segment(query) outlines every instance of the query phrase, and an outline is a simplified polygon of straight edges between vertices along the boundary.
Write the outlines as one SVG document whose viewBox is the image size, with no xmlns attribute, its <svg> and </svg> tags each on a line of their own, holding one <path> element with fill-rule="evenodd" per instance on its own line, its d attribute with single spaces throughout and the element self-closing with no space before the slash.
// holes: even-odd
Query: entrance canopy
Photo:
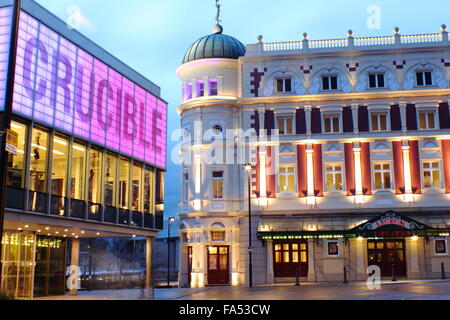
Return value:
<svg viewBox="0 0 450 320">
<path fill-rule="evenodd" d="M 257 236 L 259 240 L 284 239 L 318 239 L 368 237 L 378 237 L 382 238 L 386 237 L 435 236 L 450 236 L 450 213 L 426 213 L 419 215 L 415 212 L 408 215 L 399 215 L 391 210 L 381 215 L 341 215 L 327 216 L 319 215 L 280 217 L 262 217 L 258 227 Z M 410 217 L 414 215 L 414 219 Z"/>
</svg>

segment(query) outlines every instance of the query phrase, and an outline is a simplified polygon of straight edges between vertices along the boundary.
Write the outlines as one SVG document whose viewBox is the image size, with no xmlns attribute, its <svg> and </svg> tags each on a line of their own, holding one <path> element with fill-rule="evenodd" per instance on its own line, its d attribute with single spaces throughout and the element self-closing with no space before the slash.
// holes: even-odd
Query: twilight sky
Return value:
<svg viewBox="0 0 450 320">
<path fill-rule="evenodd" d="M 180 63 L 187 48 L 199 38 L 210 33 L 215 23 L 215 0 L 36 0 L 42 5 L 63 20 L 70 23 L 79 22 L 79 31 L 162 88 L 162 98 L 169 102 L 168 153 L 168 171 L 166 177 L 166 216 L 176 216 L 180 190 L 179 167 L 170 161 L 170 151 L 176 142 L 170 142 L 171 132 L 179 127 L 179 117 L 175 110 L 181 100 L 181 86 L 175 72 Z M 433 33 L 439 32 L 440 25 L 444 23 L 450 26 L 450 2 L 446 0 L 410 0 L 406 1 L 378 0 L 317 0 L 313 1 L 297 0 L 222 0 L 222 9 L 221 16 L 224 33 L 234 36 L 245 44 L 257 42 L 258 35 L 262 34 L 266 42 L 289 41 L 300 40 L 303 32 L 308 32 L 310 40 L 340 38 L 345 37 L 347 30 L 352 29 L 355 37 L 364 36 L 391 35 L 394 27 L 399 26 L 402 34 Z"/>
</svg>

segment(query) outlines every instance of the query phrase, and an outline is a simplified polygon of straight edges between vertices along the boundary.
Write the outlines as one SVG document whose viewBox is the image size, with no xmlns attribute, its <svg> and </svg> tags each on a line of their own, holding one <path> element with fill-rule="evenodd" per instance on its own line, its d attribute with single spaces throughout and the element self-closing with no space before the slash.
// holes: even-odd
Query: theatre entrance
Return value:
<svg viewBox="0 0 450 320">
<path fill-rule="evenodd" d="M 397 277 L 406 277 L 406 273 L 405 244 L 405 239 L 378 239 L 376 240 L 368 240 L 368 266 L 375 265 L 380 267 L 382 277 L 392 277 L 394 268 Z"/>
<path fill-rule="evenodd" d="M 229 285 L 229 246 L 209 246 L 207 252 L 208 250 L 208 285 Z"/>
</svg>

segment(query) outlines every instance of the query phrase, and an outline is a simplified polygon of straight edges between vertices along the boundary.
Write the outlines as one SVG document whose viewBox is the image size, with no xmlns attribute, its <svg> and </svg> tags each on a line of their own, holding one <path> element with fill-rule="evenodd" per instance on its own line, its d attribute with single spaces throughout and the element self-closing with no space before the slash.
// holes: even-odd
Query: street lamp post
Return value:
<svg viewBox="0 0 450 320">
<path fill-rule="evenodd" d="M 251 225 L 251 168 L 252 168 L 251 164 L 247 164 L 246 163 L 245 168 L 248 174 L 248 225 L 249 223 L 248 232 L 248 238 L 249 244 L 248 248 L 249 258 L 249 287 L 252 287 L 253 283 L 252 266 L 252 252 L 253 248 L 252 246 Z"/>
<path fill-rule="evenodd" d="M 168 237 L 167 241 L 168 249 L 167 266 L 167 287 L 170 287 L 170 232 L 171 222 L 172 224 L 175 220 L 175 218 L 174 217 L 170 217 L 168 220 Z"/>
</svg>

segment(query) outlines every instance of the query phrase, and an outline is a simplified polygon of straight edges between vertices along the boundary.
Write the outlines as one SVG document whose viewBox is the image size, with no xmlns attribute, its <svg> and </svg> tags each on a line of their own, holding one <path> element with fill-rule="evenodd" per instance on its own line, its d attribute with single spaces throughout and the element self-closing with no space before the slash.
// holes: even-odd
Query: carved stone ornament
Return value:
<svg viewBox="0 0 450 320">
<path fill-rule="evenodd" d="M 268 97 L 274 95 L 275 91 L 274 90 L 277 78 L 284 78 L 282 77 L 288 78 L 292 78 L 293 86 L 293 90 L 297 95 L 301 95 L 305 94 L 305 88 L 303 82 L 300 77 L 300 76 L 288 71 L 280 71 L 272 74 L 266 81 L 264 89 L 264 96 Z"/>
</svg>

